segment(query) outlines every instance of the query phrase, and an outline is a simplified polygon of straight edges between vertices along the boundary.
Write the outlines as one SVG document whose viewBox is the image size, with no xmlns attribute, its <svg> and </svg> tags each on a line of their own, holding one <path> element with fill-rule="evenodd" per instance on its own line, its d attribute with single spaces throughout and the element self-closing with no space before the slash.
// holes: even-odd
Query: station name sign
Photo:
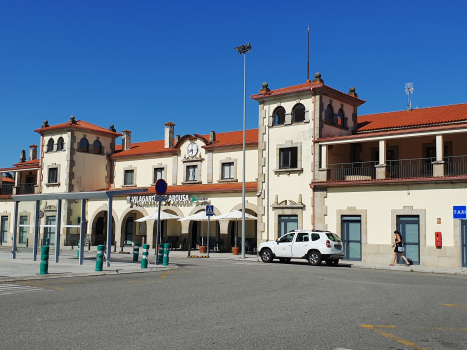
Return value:
<svg viewBox="0 0 467 350">
<path fill-rule="evenodd" d="M 203 205 L 209 204 L 212 202 L 206 197 L 201 197 L 191 196 L 187 194 L 182 194 L 180 195 L 169 195 L 163 196 L 166 198 L 165 205 L 180 206 Z M 127 204 L 133 205 L 144 206 L 153 206 L 160 202 L 160 196 L 156 195 L 152 195 L 148 196 L 127 196 Z"/>
</svg>

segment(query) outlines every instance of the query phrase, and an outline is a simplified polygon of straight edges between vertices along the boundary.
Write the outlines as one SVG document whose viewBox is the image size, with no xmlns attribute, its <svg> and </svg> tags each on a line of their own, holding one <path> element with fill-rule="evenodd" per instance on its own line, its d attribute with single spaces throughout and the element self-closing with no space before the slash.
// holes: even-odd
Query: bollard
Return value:
<svg viewBox="0 0 467 350">
<path fill-rule="evenodd" d="M 148 258 L 149 246 L 148 244 L 144 244 L 143 247 L 142 257 L 141 268 L 147 268 L 148 266 Z"/>
<path fill-rule="evenodd" d="M 88 245 L 88 251 L 92 250 L 91 249 L 91 243 L 89 240 Z"/>
<path fill-rule="evenodd" d="M 41 255 L 40 272 L 41 276 L 43 274 L 48 274 L 48 266 L 49 250 L 49 246 L 47 245 L 41 247 Z"/>
<path fill-rule="evenodd" d="M 26 238 L 26 246 L 27 248 L 29 246 L 28 242 L 29 244 L 29 238 Z"/>
<path fill-rule="evenodd" d="M 170 245 L 169 243 L 165 243 L 164 246 L 164 252 L 162 265 L 164 266 L 168 266 L 169 262 L 169 249 Z"/>
<path fill-rule="evenodd" d="M 136 261 L 137 262 L 139 258 L 139 244 L 138 242 L 134 242 L 133 253 L 133 261 Z"/>
<path fill-rule="evenodd" d="M 105 246 L 103 245 L 98 245 L 97 250 L 96 264 L 96 268 L 95 271 L 102 271 L 103 265 L 104 250 Z"/>
<path fill-rule="evenodd" d="M 120 253 L 123 253 L 124 249 L 124 243 L 122 243 Z"/>
<path fill-rule="evenodd" d="M 163 260 L 164 250 L 164 244 L 162 243 L 160 244 L 159 245 L 159 251 L 158 260 L 158 264 L 162 264 Z"/>
</svg>

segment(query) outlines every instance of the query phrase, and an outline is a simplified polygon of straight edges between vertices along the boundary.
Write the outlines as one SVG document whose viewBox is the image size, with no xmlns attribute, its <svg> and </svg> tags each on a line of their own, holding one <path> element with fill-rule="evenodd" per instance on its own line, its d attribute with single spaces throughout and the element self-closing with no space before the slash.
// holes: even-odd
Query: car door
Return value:
<svg viewBox="0 0 467 350">
<path fill-rule="evenodd" d="M 285 235 L 281 237 L 276 241 L 275 254 L 276 257 L 292 257 L 292 244 L 295 234 L 294 232 Z"/>
<path fill-rule="evenodd" d="M 309 233 L 305 232 L 298 232 L 295 241 L 293 242 L 292 249 L 292 256 L 298 258 L 304 257 L 308 253 L 309 247 L 309 240 L 310 238 Z"/>
</svg>

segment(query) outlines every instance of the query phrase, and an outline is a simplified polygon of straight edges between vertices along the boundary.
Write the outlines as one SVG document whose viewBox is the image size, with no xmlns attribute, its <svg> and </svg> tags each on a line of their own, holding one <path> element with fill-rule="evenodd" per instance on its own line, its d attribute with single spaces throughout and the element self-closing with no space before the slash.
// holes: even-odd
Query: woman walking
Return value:
<svg viewBox="0 0 467 350">
<path fill-rule="evenodd" d="M 394 254 L 392 263 L 388 266 L 394 266 L 395 262 L 396 262 L 397 254 L 401 254 L 399 255 L 404 259 L 406 263 L 406 267 L 410 267 L 410 264 L 406 257 L 405 257 L 403 253 L 405 249 L 404 248 L 402 242 L 402 237 L 399 231 L 395 230 L 397 231 L 394 231 L 395 237 L 395 241 L 392 245 L 393 248 L 394 246 Z"/>
</svg>

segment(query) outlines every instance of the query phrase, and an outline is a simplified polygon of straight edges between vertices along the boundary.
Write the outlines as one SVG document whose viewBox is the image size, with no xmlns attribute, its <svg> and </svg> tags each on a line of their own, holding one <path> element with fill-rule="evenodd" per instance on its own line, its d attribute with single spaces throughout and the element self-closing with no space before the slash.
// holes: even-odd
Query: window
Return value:
<svg viewBox="0 0 467 350">
<path fill-rule="evenodd" d="M 87 139 L 86 138 L 82 138 L 79 143 L 79 151 L 84 152 L 88 152 L 89 147 L 89 143 Z"/>
<path fill-rule="evenodd" d="M 344 113 L 342 109 L 339 109 L 337 119 L 337 125 L 342 126 L 340 127 L 345 127 L 345 118 Z"/>
<path fill-rule="evenodd" d="M 279 223 L 279 236 L 281 236 L 298 228 L 298 216 L 296 215 L 279 215 L 278 219 Z M 292 233 L 292 239 L 294 234 L 295 233 Z"/>
<path fill-rule="evenodd" d="M 124 185 L 134 185 L 134 170 L 125 170 L 124 173 Z"/>
<path fill-rule="evenodd" d="M 312 236 L 312 241 L 316 241 L 320 239 L 320 235 L 315 233 L 313 233 Z"/>
<path fill-rule="evenodd" d="M 19 233 L 18 242 L 21 243 L 26 243 L 27 235 L 27 227 L 21 227 L 20 225 L 19 229 Z M 22 225 L 27 225 L 28 223 L 28 217 L 26 216 L 20 216 L 20 220 L 19 224 Z"/>
<path fill-rule="evenodd" d="M 7 242 L 8 228 L 8 217 L 6 216 L 2 216 L 1 219 L 0 234 L 0 238 L 2 241 L 3 242 Z"/>
<path fill-rule="evenodd" d="M 57 142 L 57 151 L 62 151 L 64 148 L 64 139 L 61 137 L 60 137 Z"/>
<path fill-rule="evenodd" d="M 223 180 L 230 179 L 234 179 L 234 162 L 231 162 L 227 163 L 223 163 L 222 166 L 222 178 Z"/>
<path fill-rule="evenodd" d="M 186 180 L 189 181 L 197 181 L 197 167 L 196 165 L 186 166 Z"/>
<path fill-rule="evenodd" d="M 295 235 L 295 233 L 291 233 L 289 234 L 288 234 L 284 236 L 279 239 L 279 243 L 287 243 L 292 242 Z"/>
<path fill-rule="evenodd" d="M 47 144 L 47 152 L 53 152 L 54 145 L 54 141 L 53 138 L 50 138 Z"/>
<path fill-rule="evenodd" d="M 58 168 L 54 167 L 50 167 L 49 169 L 48 167 L 48 183 L 52 183 L 53 184 L 58 183 Z"/>
<path fill-rule="evenodd" d="M 298 155 L 297 157 L 298 152 L 297 147 L 290 147 L 288 148 L 281 148 L 280 151 L 280 157 L 279 162 L 280 160 L 279 168 L 282 169 L 290 169 L 297 168 L 297 161 Z"/>
<path fill-rule="evenodd" d="M 285 122 L 285 111 L 284 107 L 280 106 L 276 108 L 273 113 L 273 125 L 283 125 Z"/>
<path fill-rule="evenodd" d="M 305 118 L 305 107 L 303 104 L 299 103 L 296 105 L 295 105 L 292 111 L 292 123 L 297 123 L 304 122 Z"/>
<path fill-rule="evenodd" d="M 325 120 L 326 122 L 331 123 L 333 122 L 333 114 L 334 116 L 333 110 L 331 105 L 329 104 L 327 107 L 326 111 L 326 115 Z"/>
<path fill-rule="evenodd" d="M 164 169 L 165 168 L 154 168 L 154 184 L 157 180 L 162 179 L 163 179 Z"/>
<path fill-rule="evenodd" d="M 309 240 L 309 234 L 307 233 L 298 233 L 297 236 L 296 242 L 308 242 Z"/>
<path fill-rule="evenodd" d="M 96 154 L 101 154 L 102 152 L 102 146 L 99 140 L 95 140 L 93 143 L 93 153 Z"/>
</svg>

